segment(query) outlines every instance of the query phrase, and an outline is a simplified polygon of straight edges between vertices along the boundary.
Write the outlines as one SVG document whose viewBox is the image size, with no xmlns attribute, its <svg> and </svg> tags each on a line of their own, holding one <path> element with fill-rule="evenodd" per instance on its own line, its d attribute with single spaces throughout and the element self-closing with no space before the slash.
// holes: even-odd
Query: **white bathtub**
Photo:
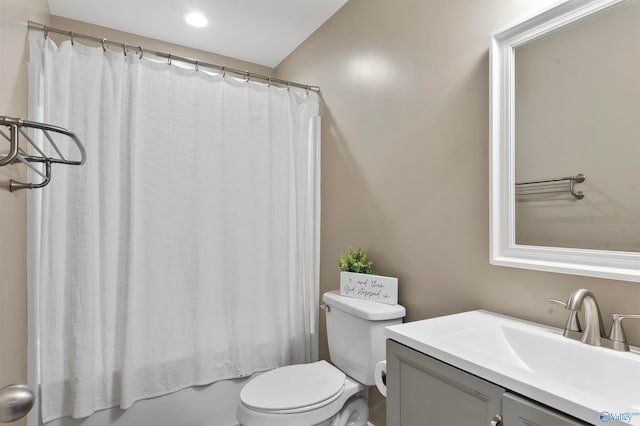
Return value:
<svg viewBox="0 0 640 426">
<path fill-rule="evenodd" d="M 115 408 L 100 411 L 85 419 L 72 419 L 67 417 L 49 422 L 45 426 L 215 426 L 232 426 L 237 424 L 235 414 L 241 388 L 250 378 L 225 380 L 206 386 L 188 388 L 165 396 L 136 402 L 128 411 Z M 43 425 L 38 419 L 36 424 L 30 421 L 28 425 Z"/>
</svg>

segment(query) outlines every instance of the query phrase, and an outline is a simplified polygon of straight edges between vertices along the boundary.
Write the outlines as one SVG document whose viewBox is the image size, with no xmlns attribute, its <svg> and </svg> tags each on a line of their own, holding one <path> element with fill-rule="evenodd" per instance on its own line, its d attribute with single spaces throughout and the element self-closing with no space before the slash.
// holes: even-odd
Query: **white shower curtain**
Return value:
<svg viewBox="0 0 640 426">
<path fill-rule="evenodd" d="M 38 32 L 30 35 L 30 117 L 74 130 L 85 144 L 88 159 L 84 166 L 54 166 L 50 186 L 29 192 L 30 287 L 36 289 L 42 417 L 44 422 L 63 416 L 83 417 L 109 406 L 129 407 L 135 401 L 226 378 L 240 377 L 286 364 L 313 361 L 317 356 L 319 164 L 318 96 L 313 92 L 275 87 L 197 71 L 143 57 L 63 42 L 59 47 Z"/>
</svg>

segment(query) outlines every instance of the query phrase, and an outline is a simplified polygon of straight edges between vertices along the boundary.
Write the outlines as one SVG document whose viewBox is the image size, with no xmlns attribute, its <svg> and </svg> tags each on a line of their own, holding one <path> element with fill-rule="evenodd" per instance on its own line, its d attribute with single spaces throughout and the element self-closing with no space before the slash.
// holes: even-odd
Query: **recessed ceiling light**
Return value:
<svg viewBox="0 0 640 426">
<path fill-rule="evenodd" d="M 187 14 L 186 14 L 184 18 L 186 22 L 190 25 L 194 27 L 200 28 L 204 27 L 208 25 L 208 21 L 205 16 L 201 13 L 197 12 L 191 12 Z"/>
</svg>

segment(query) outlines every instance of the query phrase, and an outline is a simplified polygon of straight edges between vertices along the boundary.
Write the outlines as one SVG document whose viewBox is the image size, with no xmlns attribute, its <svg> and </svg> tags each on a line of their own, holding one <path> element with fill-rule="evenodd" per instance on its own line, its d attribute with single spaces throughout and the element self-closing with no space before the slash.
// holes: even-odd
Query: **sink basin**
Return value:
<svg viewBox="0 0 640 426">
<path fill-rule="evenodd" d="M 621 424 L 640 424 L 640 352 L 635 348 L 626 353 L 588 345 L 563 337 L 562 330 L 482 310 L 395 325 L 385 329 L 386 337 L 506 388 L 593 424 L 601 424 L 600 415 L 604 412 L 615 414 L 630 413 L 629 420 Z"/>
</svg>

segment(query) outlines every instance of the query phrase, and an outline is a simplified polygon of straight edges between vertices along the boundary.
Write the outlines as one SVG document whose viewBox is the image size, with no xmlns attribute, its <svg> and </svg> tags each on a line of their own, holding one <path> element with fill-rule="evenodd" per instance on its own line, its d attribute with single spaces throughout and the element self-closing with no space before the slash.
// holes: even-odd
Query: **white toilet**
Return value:
<svg viewBox="0 0 640 426">
<path fill-rule="evenodd" d="M 244 426 L 365 426 L 368 419 L 368 386 L 374 386 L 374 370 L 377 363 L 385 359 L 385 346 L 384 327 L 401 323 L 406 311 L 402 305 L 389 305 L 341 296 L 336 291 L 323 294 L 323 300 L 326 306 L 327 334 L 331 360 L 335 366 L 323 361 L 309 364 L 295 365 L 278 368 L 265 373 L 252 380 L 241 390 L 240 401 L 237 411 L 237 420 Z"/>
</svg>

